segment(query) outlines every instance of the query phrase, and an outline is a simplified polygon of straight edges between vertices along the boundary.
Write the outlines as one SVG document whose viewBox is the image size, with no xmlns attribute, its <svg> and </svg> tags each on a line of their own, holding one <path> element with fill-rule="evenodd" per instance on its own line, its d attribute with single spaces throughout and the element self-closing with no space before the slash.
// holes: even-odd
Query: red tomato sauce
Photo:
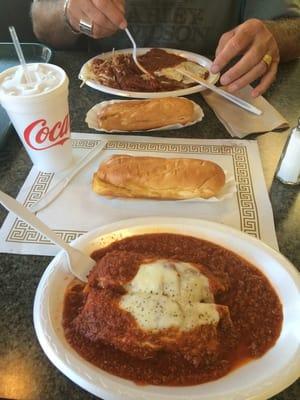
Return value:
<svg viewBox="0 0 300 400">
<path fill-rule="evenodd" d="M 231 335 L 221 335 L 221 349 L 213 361 L 197 367 L 190 363 L 179 354 L 161 351 L 155 356 L 146 360 L 138 359 L 116 349 L 110 345 L 100 342 L 91 342 L 88 338 L 78 334 L 72 323 L 82 308 L 86 299 L 84 291 L 85 284 L 74 281 L 66 292 L 63 315 L 63 325 L 66 338 L 69 343 L 82 357 L 98 367 L 110 373 L 140 384 L 169 385 L 194 385 L 218 379 L 243 364 L 260 357 L 274 345 L 280 333 L 283 319 L 282 308 L 280 301 L 269 281 L 258 269 L 236 254 L 222 247 L 201 239 L 175 234 L 159 233 L 135 236 L 123 239 L 93 253 L 92 257 L 96 260 L 100 260 L 106 253 L 116 250 L 123 251 L 131 251 L 149 256 L 158 256 L 162 258 L 173 258 L 180 261 L 203 264 L 212 273 L 226 283 L 226 291 L 215 296 L 215 303 L 228 306 L 234 329 Z"/>
</svg>

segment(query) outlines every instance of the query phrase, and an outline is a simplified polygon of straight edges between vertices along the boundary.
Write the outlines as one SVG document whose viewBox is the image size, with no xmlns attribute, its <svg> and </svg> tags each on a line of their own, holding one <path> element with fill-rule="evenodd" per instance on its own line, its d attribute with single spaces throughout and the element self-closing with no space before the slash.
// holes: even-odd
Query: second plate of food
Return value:
<svg viewBox="0 0 300 400">
<path fill-rule="evenodd" d="M 127 205 L 131 203 L 135 205 L 139 204 L 148 205 L 157 203 L 157 201 L 170 202 L 186 202 L 193 201 L 218 202 L 230 197 L 235 193 L 236 187 L 234 179 L 219 165 L 213 161 L 194 158 L 171 158 L 142 156 L 138 157 L 130 155 L 115 154 L 102 162 L 93 176 L 92 185 L 93 191 L 99 195 L 99 198 L 106 198 L 113 204 L 114 200 L 121 201 L 125 201 Z"/>
<path fill-rule="evenodd" d="M 193 219 L 151 217 L 122 221 L 96 229 L 75 241 L 73 245 L 89 255 L 97 249 L 97 267 L 90 276 L 88 286 L 69 285 L 75 279 L 69 272 L 62 252 L 57 255 L 45 271 L 37 289 L 34 307 L 34 324 L 38 339 L 47 356 L 59 370 L 84 389 L 106 400 L 225 400 L 266 399 L 292 384 L 299 375 L 299 296 L 300 280 L 296 269 L 280 254 L 256 239 L 224 225 Z M 175 329 L 179 322 L 180 310 L 176 311 L 173 296 L 180 302 L 188 303 L 182 310 L 188 311 L 199 297 L 206 312 L 197 314 L 193 321 L 199 321 L 200 325 Z M 148 309 L 142 310 L 126 300 L 132 291 L 133 300 L 140 285 L 149 301 L 145 304 L 135 303 Z M 163 335 L 158 342 L 147 323 L 169 324 L 167 340 Z M 184 341 L 195 328 L 204 334 L 197 346 Z M 155 307 L 161 290 L 166 291 L 165 300 L 169 298 L 174 307 Z M 199 369 L 198 357 L 203 351 L 217 355 Z M 235 339 L 240 339 L 238 348 L 242 351 L 223 352 L 227 345 L 235 347 Z M 169 318 L 148 319 L 152 314 L 163 311 L 168 313 Z M 133 314 L 138 322 L 134 329 L 126 329 L 133 320 L 128 313 Z M 143 346 L 150 346 L 151 355 L 143 352 Z M 144 326 L 145 336 L 139 337 L 140 326 Z M 164 331 L 158 326 L 154 332 L 164 335 Z M 202 339 L 211 346 L 199 347 Z M 178 288 L 189 296 L 181 298 Z M 190 312 L 184 318 L 185 323 L 190 321 Z M 215 336 L 215 324 L 221 337 Z M 167 279 L 159 286 L 163 274 Z M 126 291 L 118 287 L 125 282 Z M 184 279 L 178 287 L 178 276 Z M 215 293 L 215 304 L 210 289 Z M 158 273 L 149 275 L 149 269 Z M 69 302 L 70 296 L 78 300 Z M 213 318 L 209 325 L 206 318 Z M 156 346 L 162 344 L 164 351 Z"/>
<path fill-rule="evenodd" d="M 79 74 L 79 78 L 87 85 L 97 90 L 119 96 L 137 98 L 156 98 L 172 96 L 182 96 L 198 92 L 204 90 L 202 86 L 185 80 L 175 69 L 179 64 L 181 69 L 185 69 L 189 72 L 204 79 L 209 83 L 215 84 L 219 78 L 219 74 L 213 74 L 209 71 L 213 61 L 201 55 L 191 52 L 181 50 L 165 48 L 163 49 L 139 48 L 137 52 L 140 61 L 144 67 L 149 68 L 149 72 L 154 72 L 158 82 L 142 75 L 133 62 L 132 57 L 132 49 L 127 49 L 104 53 L 93 58 L 87 61 L 82 67 Z"/>
<path fill-rule="evenodd" d="M 114 100 L 104 101 L 96 105 L 89 110 L 86 116 L 86 122 L 90 128 L 97 130 L 111 133 L 116 132 L 128 132 L 161 130 L 172 129 L 178 129 L 186 127 L 201 121 L 204 115 L 201 107 L 191 100 L 181 97 L 165 97 L 165 98 L 138 100 Z"/>
</svg>

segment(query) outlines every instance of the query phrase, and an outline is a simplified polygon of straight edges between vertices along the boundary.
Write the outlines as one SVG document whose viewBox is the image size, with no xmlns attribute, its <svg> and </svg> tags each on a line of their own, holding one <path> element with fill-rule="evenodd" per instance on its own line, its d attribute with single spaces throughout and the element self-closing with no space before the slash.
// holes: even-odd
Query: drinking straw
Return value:
<svg viewBox="0 0 300 400">
<path fill-rule="evenodd" d="M 16 31 L 14 27 L 15 26 L 9 26 L 9 30 L 15 49 L 18 56 L 19 60 L 24 72 L 25 77 L 27 81 L 27 83 L 32 83 L 32 81 L 29 73 L 27 67 L 23 53 L 21 48 L 20 43 L 18 39 Z"/>
</svg>

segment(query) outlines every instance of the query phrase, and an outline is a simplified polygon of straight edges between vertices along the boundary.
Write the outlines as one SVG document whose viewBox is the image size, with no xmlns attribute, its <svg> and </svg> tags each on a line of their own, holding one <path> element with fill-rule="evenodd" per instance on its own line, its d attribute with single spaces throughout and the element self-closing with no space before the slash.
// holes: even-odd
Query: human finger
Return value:
<svg viewBox="0 0 300 400">
<path fill-rule="evenodd" d="M 91 36 L 98 38 L 102 37 L 101 30 L 105 31 L 109 30 L 112 33 L 117 30 L 117 27 L 102 14 L 94 5 L 90 0 L 84 0 L 74 1 L 70 0 L 68 11 L 68 18 L 73 26 L 79 31 L 80 19 L 93 24 L 93 33 Z M 101 27 L 100 32 L 97 26 Z"/>
<path fill-rule="evenodd" d="M 80 19 L 87 16 L 82 10 L 82 1 L 70 0 L 68 4 L 66 12 L 67 16 L 67 17 L 73 28 L 79 31 L 79 23 Z"/>
<path fill-rule="evenodd" d="M 236 80 L 232 83 L 226 88 L 229 92 L 234 92 L 240 89 L 241 89 L 252 82 L 256 80 L 265 74 L 267 70 L 267 68 L 266 64 L 262 61 L 256 65 L 249 71 L 238 79 Z"/>
<path fill-rule="evenodd" d="M 253 89 L 252 93 L 251 93 L 253 97 L 257 97 L 265 92 L 273 82 L 275 80 L 278 68 L 278 63 L 274 62 L 270 67 L 268 72 L 264 75 L 259 84 Z"/>
<path fill-rule="evenodd" d="M 217 56 L 223 49 L 227 43 L 233 36 L 234 35 L 234 31 L 232 30 L 233 31 L 226 32 L 222 35 L 218 43 L 218 44 L 217 48 L 215 52 L 215 56 Z"/>
<path fill-rule="evenodd" d="M 258 44 L 253 44 L 250 48 L 236 64 L 222 75 L 220 81 L 222 85 L 227 85 L 235 81 L 250 71 L 254 67 L 260 63 L 266 53 L 265 46 Z"/>
<path fill-rule="evenodd" d="M 92 0 L 92 1 L 96 8 L 102 12 L 112 23 L 121 29 L 125 29 L 127 26 L 127 22 L 124 15 L 112 0 Z"/>
<path fill-rule="evenodd" d="M 120 10 L 122 14 L 125 14 L 125 1 L 123 0 L 113 0 L 114 3 L 116 7 Z"/>
<path fill-rule="evenodd" d="M 103 38 L 106 37 L 110 36 L 116 31 L 115 27 L 112 29 L 108 28 L 103 25 L 98 25 L 97 23 L 93 23 L 92 37 L 95 39 Z M 106 18 L 105 15 L 104 18 Z"/>
<path fill-rule="evenodd" d="M 93 3 L 94 2 L 87 1 L 86 7 L 84 11 L 88 16 L 91 21 L 100 28 L 101 32 L 101 29 L 106 30 L 113 32 L 117 30 L 117 26 L 108 18 L 106 16 L 101 10 L 97 9 Z"/>
<path fill-rule="evenodd" d="M 90 8 L 86 13 L 88 16 L 89 20 L 93 22 L 93 33 L 96 39 L 97 38 L 101 38 L 101 31 L 106 31 L 110 32 L 111 35 L 113 33 L 119 28 L 110 21 L 102 12 L 96 9 L 94 13 Z"/>
<path fill-rule="evenodd" d="M 243 52 L 247 48 L 248 48 L 253 39 L 250 34 L 248 35 L 246 30 L 241 29 L 236 31 L 232 38 L 230 39 L 216 57 L 213 63 L 211 70 L 214 73 L 220 72 L 232 59 Z"/>
<path fill-rule="evenodd" d="M 100 38 L 104 37 L 109 36 L 115 32 L 119 28 L 111 22 L 100 10 L 98 10 L 90 0 L 82 0 L 77 2 L 77 7 L 72 7 L 70 10 L 70 16 L 72 11 L 72 25 L 76 24 L 76 26 L 79 31 L 80 20 L 83 20 L 87 22 L 91 22 L 93 26 L 91 36 L 95 38 Z"/>
</svg>

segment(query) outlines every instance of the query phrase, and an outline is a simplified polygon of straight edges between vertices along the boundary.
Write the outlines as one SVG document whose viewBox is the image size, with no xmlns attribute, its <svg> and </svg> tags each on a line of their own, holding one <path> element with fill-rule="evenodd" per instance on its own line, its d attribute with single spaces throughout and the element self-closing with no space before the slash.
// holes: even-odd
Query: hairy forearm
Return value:
<svg viewBox="0 0 300 400">
<path fill-rule="evenodd" d="M 271 21 L 263 21 L 275 38 L 277 42 L 279 48 L 280 56 L 280 61 L 285 62 L 300 57 L 300 18 L 290 18 L 286 19 L 283 19 Z"/>
<path fill-rule="evenodd" d="M 69 47 L 75 44 L 78 38 L 78 36 L 72 32 L 68 26 L 66 25 L 63 13 L 64 0 L 34 0 L 32 4 L 31 11 L 34 32 L 38 39 L 57 48 L 62 48 Z"/>
</svg>

